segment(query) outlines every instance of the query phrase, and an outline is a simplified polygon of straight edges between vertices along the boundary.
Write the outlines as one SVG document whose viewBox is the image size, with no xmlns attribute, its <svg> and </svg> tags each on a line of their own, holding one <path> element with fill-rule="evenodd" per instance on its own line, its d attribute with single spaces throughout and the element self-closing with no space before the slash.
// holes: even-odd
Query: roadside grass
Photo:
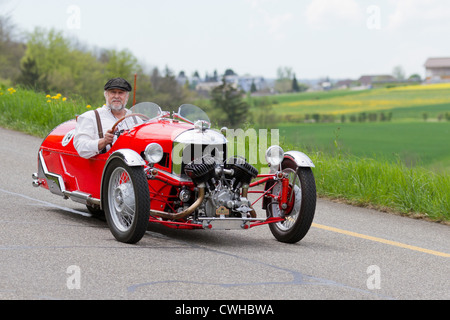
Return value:
<svg viewBox="0 0 450 320">
<path fill-rule="evenodd" d="M 419 167 L 407 168 L 402 161 L 393 162 L 388 160 L 365 158 L 360 158 L 350 155 L 341 156 L 326 154 L 322 152 L 315 152 L 311 157 L 316 166 L 314 172 L 319 196 L 335 199 L 339 199 L 354 205 L 369 207 L 373 207 L 380 210 L 391 211 L 413 216 L 426 217 L 434 221 L 450 221 L 450 174 L 436 174 L 429 170 Z"/>
<path fill-rule="evenodd" d="M 24 132 L 35 136 L 44 137 L 60 124 L 68 120 L 72 119 L 88 110 L 90 106 L 86 104 L 82 98 L 68 99 L 59 94 L 51 95 L 27 90 L 1 87 L 0 92 L 0 125 L 7 128 Z"/>
<path fill-rule="evenodd" d="M 388 159 L 359 157 L 345 153 L 337 142 L 336 147 L 337 152 L 309 151 L 301 141 L 294 144 L 286 139 L 280 143 L 285 151 L 292 150 L 306 151 L 316 165 L 314 171 L 319 196 L 335 199 L 342 199 L 352 204 L 362 206 L 370 206 L 383 210 L 399 212 L 403 214 L 423 216 L 435 221 L 450 221 L 450 175 L 445 173 L 441 174 L 434 173 L 429 170 L 419 167 L 407 167 L 401 160 L 393 161 Z M 2 87 L 0 91 L 0 126 L 28 133 L 35 136 L 44 137 L 58 125 L 91 108 L 80 98 L 74 99 L 65 99 L 58 94 L 51 96 L 44 93 L 37 93 L 25 90 Z"/>
</svg>

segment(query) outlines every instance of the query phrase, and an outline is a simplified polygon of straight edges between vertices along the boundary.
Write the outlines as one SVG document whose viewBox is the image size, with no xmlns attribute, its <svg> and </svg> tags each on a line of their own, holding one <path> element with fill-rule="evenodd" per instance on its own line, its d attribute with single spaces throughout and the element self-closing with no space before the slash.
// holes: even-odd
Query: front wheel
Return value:
<svg viewBox="0 0 450 320">
<path fill-rule="evenodd" d="M 134 244 L 140 241 L 146 232 L 149 220 L 150 210 L 150 199 L 147 179 L 142 167 L 129 167 L 121 159 L 115 159 L 110 164 L 106 170 L 102 193 L 104 210 L 106 219 L 111 232 L 118 241 L 130 244 Z"/>
<path fill-rule="evenodd" d="M 284 159 L 282 166 L 283 172 L 288 175 L 289 180 L 288 197 L 288 204 L 286 209 L 282 209 L 278 201 L 274 201 L 267 206 L 267 210 L 268 216 L 277 217 L 281 217 L 284 213 L 285 221 L 269 225 L 271 232 L 278 241 L 286 243 L 296 243 L 305 237 L 311 226 L 315 214 L 316 202 L 316 188 L 314 176 L 311 168 L 305 168 L 297 167 L 296 163 L 289 159 Z M 278 183 L 271 192 L 275 195 L 281 196 L 282 188 L 281 183 Z"/>
</svg>

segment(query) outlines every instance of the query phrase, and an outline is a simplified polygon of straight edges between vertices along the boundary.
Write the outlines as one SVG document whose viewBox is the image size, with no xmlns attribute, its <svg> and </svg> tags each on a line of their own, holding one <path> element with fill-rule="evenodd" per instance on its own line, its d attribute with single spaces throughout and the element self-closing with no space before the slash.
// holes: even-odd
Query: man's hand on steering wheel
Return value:
<svg viewBox="0 0 450 320">
<path fill-rule="evenodd" d="M 114 133 L 112 130 L 112 129 L 107 131 L 103 139 L 100 139 L 98 144 L 99 150 L 102 150 L 106 148 L 106 146 L 112 144 L 114 139 Z"/>
</svg>

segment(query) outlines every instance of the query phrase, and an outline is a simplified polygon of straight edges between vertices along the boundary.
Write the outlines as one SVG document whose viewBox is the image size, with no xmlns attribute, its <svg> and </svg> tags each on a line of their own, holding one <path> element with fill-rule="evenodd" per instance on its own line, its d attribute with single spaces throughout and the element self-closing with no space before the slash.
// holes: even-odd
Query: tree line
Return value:
<svg viewBox="0 0 450 320">
<path fill-rule="evenodd" d="M 10 85 L 19 85 L 26 88 L 49 93 L 60 93 L 66 96 L 73 97 L 78 94 L 93 105 L 104 104 L 103 91 L 103 86 L 106 81 L 114 77 L 122 77 L 128 79 L 133 85 L 134 74 L 139 74 L 138 90 L 136 94 L 139 101 L 153 101 L 165 107 L 176 105 L 192 101 L 196 96 L 185 86 L 178 84 L 172 71 L 167 67 L 162 72 L 157 68 L 149 69 L 141 64 L 131 51 L 125 49 L 121 50 L 97 48 L 90 49 L 75 39 L 64 36 L 63 32 L 54 29 L 48 30 L 37 27 L 32 33 L 19 34 L 9 17 L 0 16 L 0 82 Z"/>
<path fill-rule="evenodd" d="M 141 64 L 131 51 L 125 49 L 121 50 L 98 48 L 88 48 L 75 38 L 68 38 L 60 31 L 53 29 L 47 30 L 39 27 L 30 33 L 24 34 L 19 33 L 9 17 L 0 15 L 0 84 L 11 86 L 19 86 L 36 91 L 51 94 L 59 94 L 76 99 L 78 95 L 95 107 L 104 104 L 103 85 L 110 79 L 116 77 L 122 77 L 129 80 L 133 86 L 134 75 L 138 73 L 138 79 L 136 97 L 136 102 L 151 101 L 157 103 L 165 110 L 174 111 L 182 104 L 202 101 L 202 107 L 217 117 L 216 122 L 233 127 L 237 127 L 248 120 L 249 112 L 249 104 L 243 100 L 244 92 L 225 81 L 211 93 L 211 100 L 206 100 L 198 94 L 189 83 L 179 83 L 173 71 L 167 66 L 161 71 L 157 67 L 149 68 Z"/>
</svg>

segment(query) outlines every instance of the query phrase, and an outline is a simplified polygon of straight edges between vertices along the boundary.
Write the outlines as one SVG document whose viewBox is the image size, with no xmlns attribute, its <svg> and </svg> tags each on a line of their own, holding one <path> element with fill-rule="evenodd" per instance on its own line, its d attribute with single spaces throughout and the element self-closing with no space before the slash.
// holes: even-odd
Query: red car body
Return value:
<svg viewBox="0 0 450 320">
<path fill-rule="evenodd" d="M 117 240 L 128 243 L 135 243 L 142 238 L 149 222 L 162 224 L 172 228 L 195 229 L 248 229 L 260 225 L 269 224 L 274 235 L 279 241 L 295 243 L 305 236 L 312 222 L 315 210 L 315 185 L 311 169 L 314 165 L 308 157 L 302 153 L 295 151 L 284 154 L 282 163 L 277 168 L 271 167 L 271 174 L 261 175 L 248 163 L 230 165 L 220 162 L 200 161 L 198 165 L 193 163 L 176 166 L 173 160 L 173 151 L 180 138 L 189 134 L 209 136 L 220 145 L 226 146 L 227 140 L 216 131 L 199 127 L 182 117 L 178 112 L 172 119 L 162 115 L 122 131 L 111 149 L 90 159 L 85 159 L 79 156 L 73 144 L 76 120 L 67 121 L 56 128 L 46 137 L 40 148 L 38 158 L 38 172 L 33 175 L 33 186 L 44 188 L 55 194 L 86 205 L 91 213 L 105 214 L 111 230 Z M 260 193 L 263 207 L 268 213 L 266 217 L 258 218 L 246 196 L 251 192 Z M 149 163 L 146 153 L 148 145 L 155 145 L 163 151 L 158 163 Z M 110 175 L 128 177 L 115 185 Z M 249 191 L 248 189 L 261 184 L 265 185 L 264 191 Z M 127 213 L 129 221 L 124 222 L 125 205 L 134 207 Z M 203 175 L 202 170 L 210 170 L 200 181 L 196 175 Z M 248 176 L 238 183 L 241 175 Z M 289 217 L 295 221 L 288 226 Z M 251 178 L 252 182 L 244 182 Z M 192 169 L 189 173 L 187 167 Z"/>
</svg>

